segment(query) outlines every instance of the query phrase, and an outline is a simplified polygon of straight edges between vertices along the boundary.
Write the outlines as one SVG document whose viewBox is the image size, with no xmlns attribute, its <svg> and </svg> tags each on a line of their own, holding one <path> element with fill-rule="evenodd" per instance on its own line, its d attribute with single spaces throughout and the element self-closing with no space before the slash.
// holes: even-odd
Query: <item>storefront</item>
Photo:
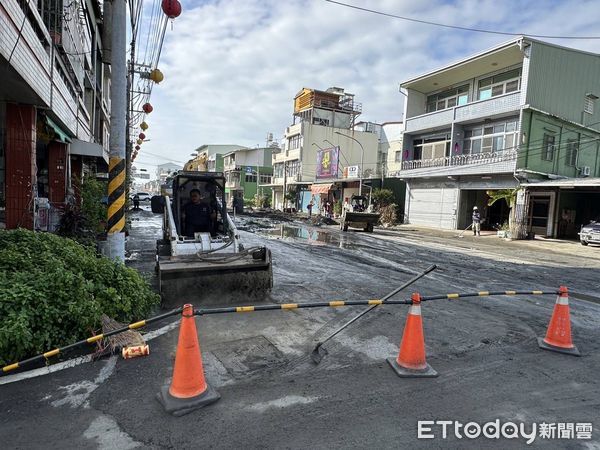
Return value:
<svg viewBox="0 0 600 450">
<path fill-rule="evenodd" d="M 600 219 L 600 178 L 572 178 L 570 179 L 550 180 L 524 185 L 528 195 L 527 218 L 526 216 L 527 231 L 532 232 L 539 236 L 545 236 L 563 239 L 578 239 L 578 233 L 582 226 L 593 220 Z"/>
</svg>

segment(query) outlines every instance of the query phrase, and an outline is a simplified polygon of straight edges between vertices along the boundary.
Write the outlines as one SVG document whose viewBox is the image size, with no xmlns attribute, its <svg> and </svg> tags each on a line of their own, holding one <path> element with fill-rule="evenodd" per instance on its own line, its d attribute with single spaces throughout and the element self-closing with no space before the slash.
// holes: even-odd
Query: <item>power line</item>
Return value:
<svg viewBox="0 0 600 450">
<path fill-rule="evenodd" d="M 520 36 L 522 35 L 534 38 L 557 39 L 588 40 L 595 40 L 600 39 L 600 36 L 566 36 L 544 35 L 521 33 L 514 33 L 466 27 L 445 24 L 441 23 L 401 16 L 374 10 L 353 5 L 333 0 L 325 0 L 324 1 L 341 6 L 387 17 L 435 26 L 466 31 L 511 36 Z"/>
</svg>

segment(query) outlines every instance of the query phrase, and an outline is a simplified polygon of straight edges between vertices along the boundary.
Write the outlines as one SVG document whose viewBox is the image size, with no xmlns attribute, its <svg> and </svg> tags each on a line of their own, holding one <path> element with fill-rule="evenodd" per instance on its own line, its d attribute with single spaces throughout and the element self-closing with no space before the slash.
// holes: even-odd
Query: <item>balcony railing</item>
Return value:
<svg viewBox="0 0 600 450">
<path fill-rule="evenodd" d="M 420 169 L 423 168 L 432 168 L 437 167 L 444 168 L 450 166 L 464 166 L 474 164 L 479 164 L 494 163 L 515 160 L 517 156 L 517 150 L 507 150 L 493 153 L 483 153 L 459 155 L 440 158 L 419 160 L 403 161 L 401 165 L 401 171 Z"/>
<path fill-rule="evenodd" d="M 453 122 L 461 122 L 471 120 L 482 119 L 489 116 L 518 110 L 520 105 L 521 91 L 503 95 L 484 100 L 477 101 L 447 109 L 433 112 L 409 118 L 406 121 L 406 132 L 410 133 L 418 131 L 446 126 L 450 127 Z"/>
</svg>

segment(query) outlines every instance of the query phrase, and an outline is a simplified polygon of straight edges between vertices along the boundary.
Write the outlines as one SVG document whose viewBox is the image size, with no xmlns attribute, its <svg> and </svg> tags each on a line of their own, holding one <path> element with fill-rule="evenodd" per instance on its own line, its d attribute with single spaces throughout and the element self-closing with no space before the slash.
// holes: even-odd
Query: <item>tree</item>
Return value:
<svg viewBox="0 0 600 450">
<path fill-rule="evenodd" d="M 491 206 L 498 201 L 504 200 L 509 208 L 509 227 L 510 233 L 512 237 L 516 237 L 521 234 L 517 232 L 515 224 L 514 215 L 514 207 L 516 203 L 517 195 L 521 188 L 517 187 L 518 188 L 510 189 L 493 190 L 485 191 L 489 198 L 488 201 L 488 206 Z"/>
<path fill-rule="evenodd" d="M 395 202 L 395 197 L 393 191 L 389 189 L 375 189 L 372 194 L 372 199 L 378 209 L 385 207 Z"/>
<path fill-rule="evenodd" d="M 291 207 L 296 207 L 298 196 L 298 192 L 297 187 L 293 186 L 294 187 L 288 187 L 288 192 L 285 193 L 284 198 L 286 201 L 286 205 L 283 206 L 287 208 L 287 204 L 290 203 L 294 206 Z"/>
</svg>

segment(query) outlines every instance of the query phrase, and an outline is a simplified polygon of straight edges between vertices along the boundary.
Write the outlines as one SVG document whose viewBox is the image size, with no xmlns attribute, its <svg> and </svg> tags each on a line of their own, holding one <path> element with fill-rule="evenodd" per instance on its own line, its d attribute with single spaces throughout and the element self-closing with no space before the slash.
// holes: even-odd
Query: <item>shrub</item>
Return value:
<svg viewBox="0 0 600 450">
<path fill-rule="evenodd" d="M 141 319 L 158 303 L 159 297 L 136 271 L 126 267 L 121 263 L 97 256 L 94 249 L 83 246 L 70 239 L 47 233 L 36 233 L 26 230 L 0 231 L 0 332 L 0 365 L 2 365 L 89 337 L 92 331 L 100 328 L 100 317 L 102 313 L 122 322 Z"/>
<path fill-rule="evenodd" d="M 395 197 L 393 191 L 388 189 L 374 189 L 372 196 L 372 200 L 375 204 L 378 209 L 383 208 L 395 202 Z"/>
<path fill-rule="evenodd" d="M 105 223 L 107 219 L 107 207 L 102 200 L 107 196 L 107 183 L 96 180 L 92 175 L 84 178 L 82 185 L 81 197 L 82 197 L 81 213 L 85 219 L 85 227 L 98 233 L 102 233 L 105 227 Z"/>
<path fill-rule="evenodd" d="M 333 209 L 334 215 L 339 216 L 341 216 L 343 207 L 342 201 L 341 199 L 339 200 L 333 204 Z"/>
</svg>

